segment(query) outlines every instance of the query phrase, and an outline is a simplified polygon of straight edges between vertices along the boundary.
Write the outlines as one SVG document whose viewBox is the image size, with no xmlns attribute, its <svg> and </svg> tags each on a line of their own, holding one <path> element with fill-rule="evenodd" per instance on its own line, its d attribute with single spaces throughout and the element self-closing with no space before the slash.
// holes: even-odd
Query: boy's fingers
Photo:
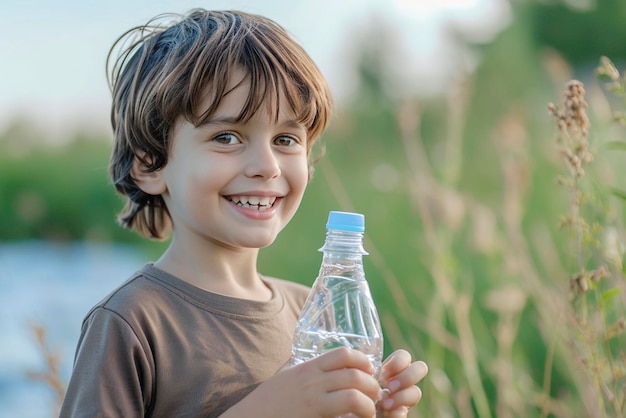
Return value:
<svg viewBox="0 0 626 418">
<path fill-rule="evenodd" d="M 401 372 L 409 366 L 411 362 L 412 358 L 410 354 L 405 350 L 400 349 L 393 352 L 383 363 L 381 368 L 380 381 L 385 382 L 390 378 L 395 375 Z"/>
<path fill-rule="evenodd" d="M 353 389 L 345 389 L 327 394 L 324 399 L 326 409 L 335 413 L 340 416 L 346 416 L 350 413 L 354 416 L 362 418 L 370 418 L 376 415 L 376 408 L 374 402 L 360 391 Z"/>
<path fill-rule="evenodd" d="M 387 379 L 399 373 L 403 370 L 407 368 L 411 362 L 411 355 L 408 351 L 404 350 L 396 350 L 386 359 L 382 366 L 380 374 L 380 379 Z"/>
<path fill-rule="evenodd" d="M 409 408 L 405 407 L 401 407 L 392 411 L 384 411 L 382 415 L 385 418 L 405 418 L 408 416 Z"/>
<path fill-rule="evenodd" d="M 367 356 L 359 351 L 346 348 L 338 348 L 323 354 L 311 361 L 317 362 L 319 368 L 325 372 L 339 369 L 350 368 L 354 368 L 359 369 L 371 375 L 375 372 L 374 368 Z"/>
<path fill-rule="evenodd" d="M 416 361 L 396 375 L 392 375 L 386 380 L 379 379 L 381 386 L 388 389 L 393 393 L 403 388 L 415 385 L 427 375 L 428 371 L 427 365 L 422 361 Z"/>
<path fill-rule="evenodd" d="M 404 407 L 411 408 L 415 406 L 421 400 L 422 396 L 422 392 L 420 388 L 414 385 L 413 385 L 391 395 L 387 398 L 382 401 L 381 404 L 382 409 L 386 411 L 394 411 L 400 409 Z"/>
<path fill-rule="evenodd" d="M 328 379 L 333 383 L 327 389 L 329 393 L 349 389 L 356 389 L 367 396 L 370 400 L 375 401 L 382 397 L 382 390 L 374 377 L 358 369 L 350 368 L 328 372 L 332 379 Z"/>
</svg>

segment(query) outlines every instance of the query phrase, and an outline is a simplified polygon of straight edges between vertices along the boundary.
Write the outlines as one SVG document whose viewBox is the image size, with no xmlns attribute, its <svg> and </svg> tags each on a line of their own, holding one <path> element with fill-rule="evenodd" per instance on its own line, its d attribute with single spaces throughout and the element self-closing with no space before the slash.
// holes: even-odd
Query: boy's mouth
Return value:
<svg viewBox="0 0 626 418">
<path fill-rule="evenodd" d="M 262 196 L 264 197 L 256 196 L 226 196 L 226 198 L 241 207 L 263 211 L 272 208 L 277 198 L 274 196 Z"/>
</svg>

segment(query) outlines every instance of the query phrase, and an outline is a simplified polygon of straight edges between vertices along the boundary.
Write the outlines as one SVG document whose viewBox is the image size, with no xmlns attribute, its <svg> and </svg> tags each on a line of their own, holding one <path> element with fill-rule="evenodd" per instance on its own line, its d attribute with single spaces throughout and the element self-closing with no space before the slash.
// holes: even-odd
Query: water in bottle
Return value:
<svg viewBox="0 0 626 418">
<path fill-rule="evenodd" d="M 347 347 L 361 351 L 369 357 L 378 374 L 383 354 L 383 337 L 378 315 L 363 268 L 362 257 L 368 253 L 363 249 L 364 218 L 362 214 L 334 211 L 329 213 L 325 244 L 320 250 L 323 254 L 323 259 L 319 274 L 315 281 L 299 318 L 293 339 L 291 364 L 295 365 L 338 347 Z"/>
</svg>

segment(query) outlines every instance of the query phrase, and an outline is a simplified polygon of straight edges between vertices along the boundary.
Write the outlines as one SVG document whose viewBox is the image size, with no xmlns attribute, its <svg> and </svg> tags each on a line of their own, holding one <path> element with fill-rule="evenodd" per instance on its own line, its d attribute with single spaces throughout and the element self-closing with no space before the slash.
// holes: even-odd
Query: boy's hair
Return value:
<svg viewBox="0 0 626 418">
<path fill-rule="evenodd" d="M 186 15 L 160 15 L 146 24 L 129 30 L 114 43 L 107 58 L 107 75 L 113 98 L 111 117 L 115 139 L 109 170 L 115 187 L 126 199 L 125 207 L 118 217 L 120 224 L 152 239 L 165 239 L 169 234 L 171 220 L 163 198 L 159 195 L 150 195 L 140 189 L 131 176 L 133 161 L 137 158 L 151 173 L 167 165 L 170 136 L 176 122 L 181 116 L 198 127 L 208 121 L 219 105 L 234 69 L 243 68 L 250 78 L 250 93 L 239 117 L 243 121 L 250 119 L 261 106 L 270 105 L 278 117 L 279 98 L 282 91 L 298 119 L 307 128 L 307 151 L 311 168 L 310 150 L 313 144 L 327 126 L 332 106 L 332 99 L 324 77 L 307 53 L 278 24 L 264 17 L 237 11 L 209 11 L 194 8 Z M 208 109 L 202 109 L 201 104 L 208 93 L 210 101 Z M 175 22 L 167 24 L 161 23 L 166 17 L 176 17 Z M 114 51 L 120 50 L 117 58 L 113 58 Z"/>
</svg>

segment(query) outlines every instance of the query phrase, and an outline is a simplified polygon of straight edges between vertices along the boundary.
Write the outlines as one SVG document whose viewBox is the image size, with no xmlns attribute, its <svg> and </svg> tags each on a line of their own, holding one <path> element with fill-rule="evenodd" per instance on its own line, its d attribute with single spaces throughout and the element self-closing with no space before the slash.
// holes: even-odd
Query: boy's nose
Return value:
<svg viewBox="0 0 626 418">
<path fill-rule="evenodd" d="M 269 179 L 280 176 L 281 172 L 279 161 L 270 143 L 251 147 L 246 163 L 245 171 L 245 175 L 249 177 L 259 177 Z"/>
</svg>

